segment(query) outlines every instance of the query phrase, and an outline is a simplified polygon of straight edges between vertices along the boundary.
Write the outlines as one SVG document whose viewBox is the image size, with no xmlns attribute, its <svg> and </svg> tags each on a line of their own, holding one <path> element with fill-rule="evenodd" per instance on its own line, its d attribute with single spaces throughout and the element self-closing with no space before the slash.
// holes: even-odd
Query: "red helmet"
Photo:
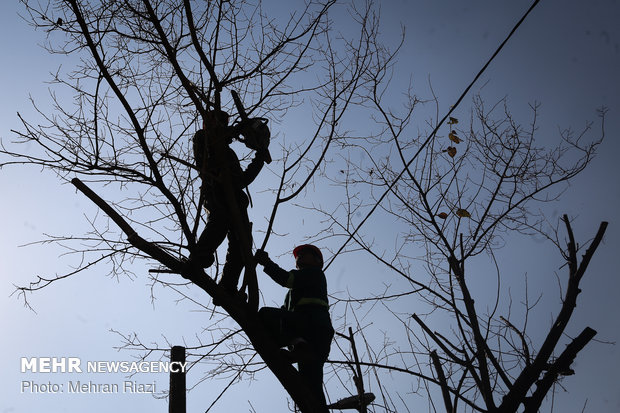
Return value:
<svg viewBox="0 0 620 413">
<path fill-rule="evenodd" d="M 309 244 L 304 244 L 298 246 L 294 248 L 293 253 L 293 254 L 296 259 L 298 255 L 302 250 L 307 250 L 311 251 L 313 255 L 314 255 L 320 259 L 321 265 L 323 264 L 323 257 L 321 252 L 319 248 L 313 245 Z"/>
</svg>

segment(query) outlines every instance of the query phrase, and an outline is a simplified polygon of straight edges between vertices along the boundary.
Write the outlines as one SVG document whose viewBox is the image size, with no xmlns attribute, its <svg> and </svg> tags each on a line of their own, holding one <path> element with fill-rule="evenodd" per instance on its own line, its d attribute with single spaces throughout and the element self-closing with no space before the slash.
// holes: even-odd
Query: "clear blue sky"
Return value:
<svg viewBox="0 0 620 413">
<path fill-rule="evenodd" d="M 51 174 L 33 169 L 8 168 L 0 171 L 0 186 L 3 194 L 0 206 L 0 276 L 1 340 L 0 347 L 0 412 L 99 412 L 139 410 L 166 411 L 165 402 L 147 396 L 41 395 L 19 394 L 22 380 L 55 381 L 51 376 L 31 376 L 19 372 L 19 357 L 42 356 L 75 356 L 87 360 L 131 360 L 131 354 L 114 350 L 122 340 L 108 330 L 139 333 L 144 342 L 193 340 L 194 333 L 207 324 L 206 314 L 189 310 L 195 307 L 175 303 L 176 294 L 159 290 L 153 303 L 144 268 L 135 268 L 135 278 L 110 279 L 103 266 L 52 286 L 30 297 L 37 313 L 24 309 L 19 300 L 10 296 L 16 284 L 24 284 L 37 276 L 64 272 L 72 261 L 58 256 L 63 252 L 52 246 L 18 247 L 43 238 L 43 234 L 81 234 L 89 228 L 86 216 L 94 211 L 89 202 L 67 185 L 63 185 Z M 601 220 L 610 220 L 609 230 L 585 277 L 570 332 L 577 332 L 587 325 L 598 331 L 597 340 L 619 342 L 620 278 L 617 262 L 620 240 L 616 217 L 620 206 L 619 164 L 620 90 L 620 3 L 612 0 L 573 1 L 543 0 L 479 83 L 486 96 L 508 96 L 516 111 L 525 110 L 528 102 L 541 101 L 541 129 L 551 135 L 559 127 L 581 128 L 587 120 L 596 120 L 596 109 L 603 105 L 609 108 L 606 125 L 606 139 L 593 165 L 577 178 L 555 208 L 576 218 L 575 232 L 583 242 L 594 234 Z M 529 1 L 390 0 L 382 2 L 385 36 L 395 36 L 399 22 L 407 27 L 407 37 L 400 63 L 403 77 L 413 73 L 414 86 L 420 96 L 428 95 L 428 76 L 444 108 L 451 104 L 529 5 Z M 32 116 L 29 93 L 46 108 L 48 72 L 55 69 L 59 63 L 36 45 L 43 39 L 16 16 L 17 2 L 3 2 L 0 6 L 0 39 L 4 62 L 0 67 L 0 137 L 11 140 L 10 128 L 18 128 L 16 112 Z M 575 365 L 576 375 L 563 380 L 567 392 L 559 391 L 555 411 L 579 412 L 587 400 L 587 412 L 620 412 L 620 356 L 617 346 L 594 342 L 579 354 Z M 239 384 L 213 411 L 250 411 L 249 398 L 258 412 L 284 411 L 284 394 L 265 371 L 257 376 L 258 382 Z M 539 269 L 558 270 L 559 260 L 527 240 L 515 239 L 502 263 L 517 276 L 526 272 L 532 277 L 540 277 Z M 333 290 L 357 284 L 360 271 L 368 264 L 361 257 L 345 256 L 331 267 Z M 202 411 L 227 382 L 205 383 L 189 394 L 189 412 Z M 139 378 L 145 382 L 157 381 L 158 390 L 166 390 L 168 377 L 162 374 Z M 280 301 L 281 291 L 265 286 L 266 302 Z M 537 322 L 546 327 L 555 307 L 550 307 Z M 275 252 L 286 252 L 288 245 L 273 243 Z M 281 133 L 286 134 L 291 125 L 284 118 Z M 124 379 L 120 375 L 104 379 L 115 383 Z M 104 380 L 100 377 L 79 376 L 83 380 Z M 423 403 L 411 411 L 427 411 Z M 283 266 L 292 265 L 290 258 Z"/>
</svg>

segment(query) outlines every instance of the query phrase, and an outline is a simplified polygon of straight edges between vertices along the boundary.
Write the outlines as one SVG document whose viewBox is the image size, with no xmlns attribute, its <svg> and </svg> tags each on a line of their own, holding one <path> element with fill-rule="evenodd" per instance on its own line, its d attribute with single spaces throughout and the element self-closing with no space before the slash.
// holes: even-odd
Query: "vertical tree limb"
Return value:
<svg viewBox="0 0 620 413">
<path fill-rule="evenodd" d="M 453 413 L 453 407 L 450 395 L 450 389 L 446 380 L 446 379 L 441 362 L 435 350 L 432 350 L 430 354 L 432 360 L 437 374 L 438 380 L 439 381 L 446 410 L 447 413 Z"/>
</svg>

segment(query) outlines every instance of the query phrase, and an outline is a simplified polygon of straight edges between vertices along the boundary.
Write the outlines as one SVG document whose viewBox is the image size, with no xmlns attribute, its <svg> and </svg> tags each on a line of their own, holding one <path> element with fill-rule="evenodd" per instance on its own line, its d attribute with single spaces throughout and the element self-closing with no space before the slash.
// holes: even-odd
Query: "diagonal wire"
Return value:
<svg viewBox="0 0 620 413">
<path fill-rule="evenodd" d="M 365 217 L 357 226 L 347 239 L 333 256 L 324 268 L 326 270 L 347 245 L 355 236 L 359 230 L 376 210 L 387 195 L 392 191 L 394 187 L 423 149 L 434 137 L 442 125 L 449 117 L 458 106 L 469 91 L 486 70 L 490 64 L 503 48 L 508 41 L 525 20 L 530 13 L 541 0 L 535 0 L 526 12 L 516 24 L 504 40 L 462 93 L 454 105 L 452 105 L 448 111 L 431 133 L 397 176 L 377 201 Z"/>
<path fill-rule="evenodd" d="M 220 399 L 224 394 L 235 382 L 245 370 L 247 367 L 258 353 L 255 353 L 244 365 L 231 380 L 228 384 L 220 393 L 217 397 L 206 410 L 205 413 L 208 413 L 211 409 Z"/>
</svg>

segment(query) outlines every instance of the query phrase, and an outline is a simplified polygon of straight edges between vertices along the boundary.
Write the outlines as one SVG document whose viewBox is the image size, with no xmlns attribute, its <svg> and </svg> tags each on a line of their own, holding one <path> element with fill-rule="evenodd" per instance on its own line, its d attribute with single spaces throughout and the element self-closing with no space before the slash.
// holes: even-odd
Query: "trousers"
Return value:
<svg viewBox="0 0 620 413">
<path fill-rule="evenodd" d="M 243 256 L 241 249 L 241 244 L 234 232 L 232 221 L 230 214 L 220 202 L 211 202 L 207 203 L 209 212 L 204 230 L 200 236 L 196 246 L 196 257 L 198 261 L 211 261 L 215 251 L 226 237 L 228 240 L 228 245 L 225 262 L 220 283 L 228 290 L 232 291 L 236 290 L 239 280 L 241 272 L 244 267 Z M 241 197 L 238 200 L 243 225 L 247 228 L 251 236 L 249 219 L 247 212 L 248 200 Z"/>
<path fill-rule="evenodd" d="M 322 405 L 326 405 L 326 399 L 323 390 L 323 368 L 330 351 L 330 347 L 334 332 L 328 310 L 324 307 L 312 305 L 306 305 L 297 307 L 294 312 L 282 308 L 264 307 L 259 310 L 259 318 L 269 333 L 274 339 L 279 347 L 289 346 L 296 338 L 302 338 L 309 343 L 310 356 L 302 358 L 297 362 L 299 374 L 318 399 Z"/>
</svg>

